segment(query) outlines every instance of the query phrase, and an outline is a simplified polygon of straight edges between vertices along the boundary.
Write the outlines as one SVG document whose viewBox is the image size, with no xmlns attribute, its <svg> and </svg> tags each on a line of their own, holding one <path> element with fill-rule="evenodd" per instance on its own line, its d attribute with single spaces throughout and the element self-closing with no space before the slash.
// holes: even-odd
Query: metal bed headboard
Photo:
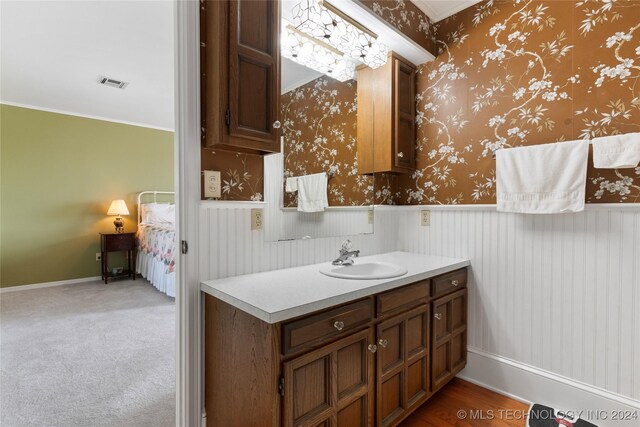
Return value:
<svg viewBox="0 0 640 427">
<path fill-rule="evenodd" d="M 142 199 L 144 195 L 153 195 L 153 203 L 157 203 L 157 195 L 172 195 L 175 197 L 175 192 L 161 191 L 144 191 L 139 193 L 137 197 L 138 215 L 138 223 L 140 225 L 142 212 L 141 211 L 140 206 L 142 203 Z M 164 202 L 167 203 L 173 203 L 171 202 Z M 174 200 L 173 204 L 175 202 L 175 198 Z M 151 203 L 150 201 L 146 203 Z"/>
</svg>

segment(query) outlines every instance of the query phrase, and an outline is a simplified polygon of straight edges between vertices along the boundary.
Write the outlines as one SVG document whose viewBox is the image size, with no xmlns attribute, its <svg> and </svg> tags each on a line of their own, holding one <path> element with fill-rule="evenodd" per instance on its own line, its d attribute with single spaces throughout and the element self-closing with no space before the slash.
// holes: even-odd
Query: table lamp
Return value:
<svg viewBox="0 0 640 427">
<path fill-rule="evenodd" d="M 117 217 L 114 221 L 115 229 L 116 233 L 124 233 L 124 223 L 121 215 L 129 215 L 129 211 L 124 200 L 113 200 L 108 210 L 107 215 L 114 215 Z"/>
</svg>

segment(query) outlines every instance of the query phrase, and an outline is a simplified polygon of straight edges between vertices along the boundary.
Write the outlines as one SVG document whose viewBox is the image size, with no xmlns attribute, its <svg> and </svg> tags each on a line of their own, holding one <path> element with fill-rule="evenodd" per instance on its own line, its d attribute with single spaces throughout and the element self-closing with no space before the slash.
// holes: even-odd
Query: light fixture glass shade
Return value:
<svg viewBox="0 0 640 427">
<path fill-rule="evenodd" d="M 129 211 L 124 200 L 113 200 L 108 210 L 107 215 L 118 215 L 116 216 L 125 215 L 129 215 Z"/>
<path fill-rule="evenodd" d="M 323 45 L 324 43 L 316 41 L 297 30 L 288 22 L 283 20 L 282 24 L 281 45 L 281 52 L 282 56 L 307 67 L 327 75 L 343 82 L 355 78 L 355 63 L 348 59 L 344 58 L 344 55 L 330 46 Z"/>
<path fill-rule="evenodd" d="M 334 12 L 324 7 L 319 0 L 302 0 L 293 7 L 293 23 L 297 29 L 311 36 L 328 44 L 353 59 L 359 61 L 372 68 L 378 68 L 387 62 L 388 47 L 377 40 L 377 36 L 373 35 L 343 18 Z"/>
</svg>

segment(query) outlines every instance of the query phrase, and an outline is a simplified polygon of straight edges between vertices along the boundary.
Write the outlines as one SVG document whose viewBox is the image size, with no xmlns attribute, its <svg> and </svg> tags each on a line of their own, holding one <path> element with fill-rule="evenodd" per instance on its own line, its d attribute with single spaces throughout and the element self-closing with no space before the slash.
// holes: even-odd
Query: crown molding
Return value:
<svg viewBox="0 0 640 427">
<path fill-rule="evenodd" d="M 98 116 L 90 115 L 74 112 L 50 108 L 1 100 L 0 98 L 0 104 L 9 106 L 41 111 L 58 114 L 83 118 L 127 125 L 146 128 L 163 131 L 174 132 L 174 129 L 170 128 L 160 127 L 141 123 L 133 122 Z"/>
</svg>

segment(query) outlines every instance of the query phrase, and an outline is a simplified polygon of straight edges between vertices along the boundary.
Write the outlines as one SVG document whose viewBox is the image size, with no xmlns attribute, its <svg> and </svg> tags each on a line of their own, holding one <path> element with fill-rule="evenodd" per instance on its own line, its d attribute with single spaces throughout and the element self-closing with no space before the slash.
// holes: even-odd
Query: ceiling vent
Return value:
<svg viewBox="0 0 640 427">
<path fill-rule="evenodd" d="M 126 82 L 114 79 L 108 77 L 100 76 L 98 80 L 98 83 L 103 85 L 112 87 L 120 89 L 125 89 L 127 85 L 128 87 L 129 82 Z"/>
</svg>

